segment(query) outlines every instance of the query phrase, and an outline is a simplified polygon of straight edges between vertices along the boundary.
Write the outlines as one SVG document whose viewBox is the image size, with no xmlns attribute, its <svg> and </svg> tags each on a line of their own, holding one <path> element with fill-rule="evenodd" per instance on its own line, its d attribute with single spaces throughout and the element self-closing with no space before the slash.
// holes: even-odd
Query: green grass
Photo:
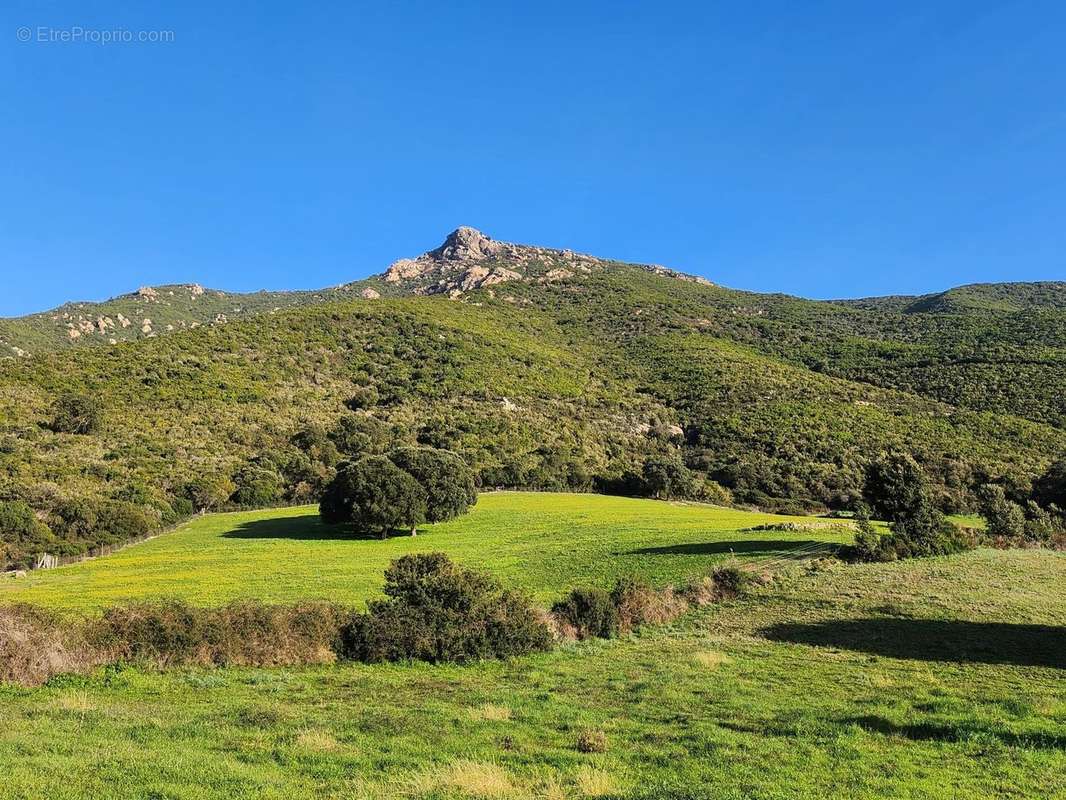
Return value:
<svg viewBox="0 0 1066 800">
<path fill-rule="evenodd" d="M 73 610 L 94 609 L 128 599 L 164 596 L 181 597 L 200 604 L 216 604 L 244 596 L 279 601 L 319 598 L 358 603 L 380 592 L 383 571 L 391 560 L 412 551 L 441 550 L 464 564 L 490 569 L 508 585 L 525 589 L 546 603 L 577 584 L 610 585 L 619 575 L 642 575 L 660 585 L 705 572 L 711 564 L 733 557 L 740 559 L 776 559 L 788 550 L 814 542 L 841 542 L 850 537 L 829 520 L 773 516 L 710 506 L 583 494 L 502 492 L 483 494 L 472 513 L 451 522 L 425 527 L 416 538 L 404 536 L 384 540 L 355 538 L 347 528 L 322 525 L 314 507 L 221 514 L 199 518 L 170 533 L 103 558 L 49 571 L 31 572 L 27 578 L 0 581 L 0 601 L 23 601 Z M 742 530 L 762 523 L 793 520 L 819 528 L 815 533 Z"/>
<path fill-rule="evenodd" d="M 690 615 L 674 625 L 620 640 L 592 642 L 510 662 L 468 666 L 352 665 L 285 670 L 243 669 L 148 672 L 128 667 L 35 689 L 0 689 L 0 794 L 6 798 L 162 798 L 193 800 L 256 798 L 582 797 L 598 787 L 607 797 L 722 800 L 808 798 L 967 800 L 971 798 L 1061 798 L 1066 796 L 1066 555 L 1036 551 L 981 551 L 954 557 L 876 565 L 844 566 L 808 574 L 799 568 L 750 597 Z M 606 752 L 583 755 L 575 743 L 587 728 L 606 733 Z"/>
</svg>

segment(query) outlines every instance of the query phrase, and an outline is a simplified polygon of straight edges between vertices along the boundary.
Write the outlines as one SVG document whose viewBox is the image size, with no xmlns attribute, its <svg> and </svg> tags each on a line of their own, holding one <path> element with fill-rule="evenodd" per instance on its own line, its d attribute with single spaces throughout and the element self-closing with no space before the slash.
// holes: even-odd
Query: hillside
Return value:
<svg viewBox="0 0 1066 800">
<path fill-rule="evenodd" d="M 77 553 L 94 544 L 123 540 L 132 525 L 117 523 L 115 502 L 135 506 L 158 526 L 188 513 L 191 496 L 197 506 L 313 501 L 339 459 L 411 441 L 459 451 L 476 469 L 483 486 L 628 492 L 648 459 L 683 459 L 712 497 L 794 512 L 805 508 L 848 508 L 857 496 L 866 462 L 887 448 L 914 452 L 949 511 L 973 509 L 975 489 L 989 479 L 1024 485 L 1066 448 L 1066 313 L 1052 288 L 1033 290 L 1046 299 L 1036 310 L 910 311 L 889 302 L 829 303 L 740 292 L 656 266 L 634 265 L 538 247 L 498 243 L 472 229 L 457 229 L 439 249 L 397 262 L 380 276 L 323 293 L 227 296 L 183 286 L 119 299 L 125 320 L 151 316 L 154 329 L 130 341 L 85 348 L 85 339 L 104 345 L 106 334 L 52 336 L 62 344 L 48 348 L 43 330 L 69 331 L 68 322 L 36 319 L 40 339 L 32 355 L 0 363 L 0 475 L 3 498 L 24 500 L 51 532 L 35 543 L 10 544 L 8 559 L 32 549 Z M 85 435 L 50 430 L 55 399 L 67 391 L 93 398 L 103 408 L 100 429 Z M 1022 286 L 993 296 L 1031 297 Z M 120 305 L 109 305 L 105 316 L 118 319 Z"/>
</svg>

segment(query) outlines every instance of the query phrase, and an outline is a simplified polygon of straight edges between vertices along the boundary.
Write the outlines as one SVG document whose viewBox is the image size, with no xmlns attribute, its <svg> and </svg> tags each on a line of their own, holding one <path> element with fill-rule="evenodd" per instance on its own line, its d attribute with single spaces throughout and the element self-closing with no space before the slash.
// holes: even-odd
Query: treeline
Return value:
<svg viewBox="0 0 1066 800">
<path fill-rule="evenodd" d="M 983 544 L 999 547 L 1047 547 L 1066 550 L 1066 461 L 1057 461 L 1034 484 L 1028 496 L 1011 498 L 1002 484 L 987 484 L 981 488 L 981 513 L 987 523 L 985 529 L 964 529 L 948 521 L 932 496 L 927 478 L 913 458 L 903 452 L 883 455 L 869 465 L 865 474 L 862 500 L 856 507 L 857 532 L 853 546 L 844 548 L 840 555 L 847 559 L 861 561 L 893 561 L 899 559 L 954 554 Z M 889 532 L 882 535 L 871 522 L 871 517 L 889 522 Z"/>
</svg>

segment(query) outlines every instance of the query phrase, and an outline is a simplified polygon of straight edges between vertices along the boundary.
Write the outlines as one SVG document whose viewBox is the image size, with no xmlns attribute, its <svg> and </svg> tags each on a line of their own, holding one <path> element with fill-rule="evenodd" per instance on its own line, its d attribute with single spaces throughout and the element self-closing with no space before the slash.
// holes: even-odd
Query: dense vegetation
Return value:
<svg viewBox="0 0 1066 800">
<path fill-rule="evenodd" d="M 1025 506 L 1035 480 L 1066 450 L 1064 421 L 1066 317 L 1058 284 L 1030 287 L 966 287 L 936 300 L 834 304 L 736 292 L 624 265 L 612 264 L 562 281 L 515 281 L 469 292 L 458 303 L 442 296 L 346 301 L 337 292 L 285 310 L 106 347 L 79 347 L 6 361 L 0 368 L 0 501 L 17 526 L 4 532 L 5 560 L 23 566 L 39 551 L 71 556 L 157 530 L 197 511 L 318 501 L 340 465 L 414 446 L 447 449 L 469 464 L 479 486 L 607 492 L 745 504 L 776 510 L 853 509 L 861 498 L 867 466 L 885 451 L 912 454 L 928 481 L 931 501 L 941 512 L 977 511 L 986 485 L 1002 485 L 1012 501 Z"/>
</svg>

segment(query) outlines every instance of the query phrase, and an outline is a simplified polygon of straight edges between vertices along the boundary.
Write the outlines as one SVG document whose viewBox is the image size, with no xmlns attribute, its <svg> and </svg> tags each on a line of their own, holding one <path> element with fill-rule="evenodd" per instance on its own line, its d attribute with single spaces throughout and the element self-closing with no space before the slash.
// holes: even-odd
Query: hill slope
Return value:
<svg viewBox="0 0 1066 800">
<path fill-rule="evenodd" d="M 108 346 L 81 347 L 82 336 L 0 364 L 0 494 L 26 501 L 55 535 L 32 547 L 67 553 L 126 537 L 128 526 L 101 523 L 115 514 L 83 506 L 85 500 L 131 503 L 159 522 L 176 518 L 189 500 L 223 504 L 244 483 L 251 503 L 312 501 L 339 458 L 409 441 L 454 449 L 470 461 L 485 486 L 625 490 L 649 458 L 681 458 L 701 479 L 725 486 L 737 500 L 776 509 L 850 505 L 859 489 L 863 466 L 882 449 L 903 448 L 920 458 L 947 509 L 972 508 L 975 488 L 992 477 L 1023 484 L 1066 449 L 1066 314 L 1050 288 L 1038 293 L 1051 299 L 1035 310 L 919 311 L 890 303 L 827 303 L 733 291 L 659 267 L 632 265 L 555 250 L 497 243 L 470 229 L 458 229 L 435 251 L 394 264 L 380 276 L 329 292 L 263 296 L 224 320 Z M 50 431 L 54 398 L 69 391 L 94 397 L 103 407 L 103 426 L 88 436 Z M 217 314 L 212 304 L 233 300 L 178 287 L 157 302 L 158 312 Z M 1024 287 L 997 293 L 1027 298 Z"/>
</svg>

